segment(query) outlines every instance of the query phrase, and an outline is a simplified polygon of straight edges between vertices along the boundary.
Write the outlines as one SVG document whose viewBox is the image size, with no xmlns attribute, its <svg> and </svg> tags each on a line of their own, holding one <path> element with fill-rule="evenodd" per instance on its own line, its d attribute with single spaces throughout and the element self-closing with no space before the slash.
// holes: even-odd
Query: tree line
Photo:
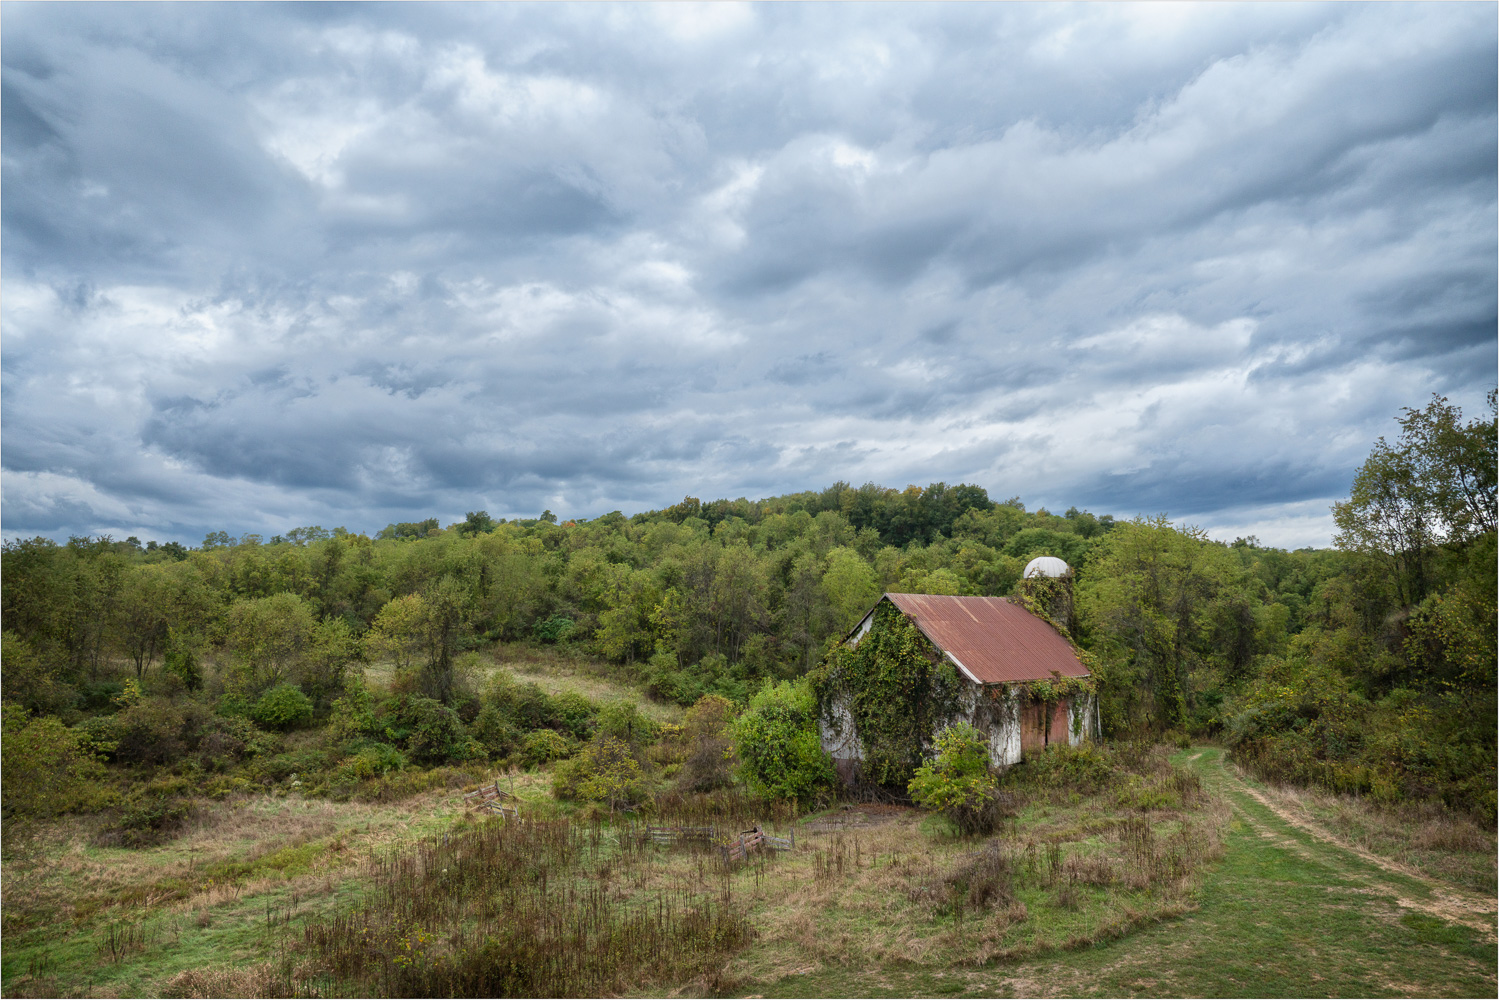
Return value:
<svg viewBox="0 0 1499 1000">
<path fill-rule="evenodd" d="M 1465 808 L 1494 807 L 1494 399 L 1487 418 L 1468 421 L 1443 398 L 1403 414 L 1396 442 L 1379 441 L 1337 511 L 1336 549 L 1284 551 L 1245 538 L 1226 545 L 1166 519 L 1030 510 L 1017 498 L 996 502 L 979 486 L 832 487 L 753 501 L 693 499 L 633 516 L 496 520 L 481 510 L 444 527 L 435 519 L 390 525 L 373 536 L 313 525 L 270 538 L 214 532 L 198 548 L 98 538 L 16 540 L 3 548 L 4 700 L 33 717 L 51 716 L 72 727 L 113 710 L 127 678 L 148 698 L 195 700 L 223 718 L 246 718 L 271 690 L 297 689 L 313 722 L 329 719 L 366 662 L 391 663 L 410 692 L 451 708 L 470 698 L 458 721 L 471 726 L 480 708 L 454 669 L 465 654 L 499 641 L 566 646 L 609 661 L 660 699 L 690 705 L 711 694 L 743 707 L 769 682 L 794 681 L 810 672 L 883 592 L 1004 595 L 1012 592 L 1028 559 L 1059 555 L 1076 570 L 1073 638 L 1095 657 L 1105 731 L 1220 737 L 1248 764 L 1268 774 L 1391 797 L 1438 797 Z"/>
</svg>

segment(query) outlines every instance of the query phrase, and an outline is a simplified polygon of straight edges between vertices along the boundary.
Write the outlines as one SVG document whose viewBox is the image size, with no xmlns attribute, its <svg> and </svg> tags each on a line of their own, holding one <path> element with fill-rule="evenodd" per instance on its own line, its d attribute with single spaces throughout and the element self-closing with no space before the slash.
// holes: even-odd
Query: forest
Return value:
<svg viewBox="0 0 1499 1000">
<path fill-rule="evenodd" d="M 1336 549 L 1283 551 L 1244 537 L 1226 545 L 1163 516 L 1123 519 L 1077 510 L 1028 510 L 1019 497 L 995 502 L 981 486 L 833 487 L 754 501 L 695 499 L 634 516 L 496 521 L 481 510 L 444 527 L 436 519 L 391 525 L 373 535 L 310 526 L 270 538 L 214 532 L 197 548 L 100 537 L 8 541 L 3 550 L 5 814 L 47 809 L 58 783 L 81 782 L 67 808 L 114 802 L 97 766 L 168 767 L 270 783 L 284 770 L 345 775 L 415 763 L 520 759 L 547 729 L 565 757 L 597 730 L 600 705 L 550 705 L 540 692 L 484 688 L 471 667 L 494 644 L 528 644 L 598 659 L 661 702 L 688 706 L 715 694 L 739 711 L 765 686 L 806 676 L 883 592 L 1006 595 L 1032 556 L 1059 555 L 1076 570 L 1075 641 L 1093 655 L 1106 736 L 1220 740 L 1240 764 L 1268 777 L 1395 801 L 1424 798 L 1491 818 L 1495 808 L 1495 422 L 1491 413 L 1468 422 L 1442 398 L 1402 414 L 1394 443 L 1379 440 L 1336 509 Z M 258 750 L 293 728 L 341 733 L 296 768 Z M 364 679 L 370 665 L 387 664 L 391 682 L 379 691 Z"/>
</svg>

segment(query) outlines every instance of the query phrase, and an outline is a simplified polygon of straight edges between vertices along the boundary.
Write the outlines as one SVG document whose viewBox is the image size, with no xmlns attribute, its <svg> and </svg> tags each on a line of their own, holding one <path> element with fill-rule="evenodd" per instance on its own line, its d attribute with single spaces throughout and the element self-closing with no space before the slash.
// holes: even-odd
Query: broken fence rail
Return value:
<svg viewBox="0 0 1499 1000">
<path fill-rule="evenodd" d="M 741 833 L 736 839 L 719 847 L 726 861 L 733 862 L 745 860 L 751 850 L 763 850 L 786 851 L 795 848 L 795 834 L 793 829 L 789 838 L 776 837 L 766 833 L 757 825 L 752 829 Z"/>
<path fill-rule="evenodd" d="M 645 837 L 658 845 L 668 845 L 684 842 L 695 842 L 710 843 L 717 837 L 717 828 L 712 826 L 652 826 L 648 825 L 645 830 Z"/>
<path fill-rule="evenodd" d="M 485 786 L 464 795 L 464 802 L 471 807 L 509 819 L 520 819 L 518 807 L 514 805 L 507 805 L 506 802 L 519 802 L 518 798 L 511 793 L 501 789 L 497 780 L 494 784 Z"/>
</svg>

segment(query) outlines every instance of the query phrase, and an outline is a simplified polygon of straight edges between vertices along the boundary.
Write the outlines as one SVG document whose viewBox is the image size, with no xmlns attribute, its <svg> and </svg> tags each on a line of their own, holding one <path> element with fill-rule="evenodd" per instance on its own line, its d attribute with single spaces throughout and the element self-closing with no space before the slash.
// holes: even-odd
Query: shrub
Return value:
<svg viewBox="0 0 1499 1000">
<path fill-rule="evenodd" d="M 679 781 L 679 788 L 689 792 L 707 792 L 732 785 L 732 744 L 728 731 L 733 721 L 733 706 L 727 699 L 717 695 L 704 695 L 685 716 L 681 729 L 687 745 L 686 757 Z"/>
<path fill-rule="evenodd" d="M 287 730 L 303 724 L 312 718 L 314 705 L 311 700 L 293 683 L 281 683 L 267 690 L 254 705 L 250 713 L 251 718 L 269 728 L 280 730 Z"/>
<path fill-rule="evenodd" d="M 1114 781 L 1117 776 L 1113 756 L 1107 748 L 1094 743 L 1085 743 L 1075 747 L 1064 743 L 1049 745 L 1039 753 L 1033 753 L 1011 771 L 1008 778 L 1017 784 L 1027 784 L 1042 788 L 1075 790 L 1085 794 L 1097 792 Z"/>
<path fill-rule="evenodd" d="M 83 720 L 72 727 L 72 731 L 77 735 L 81 746 L 90 752 L 106 759 L 112 756 L 118 745 L 120 729 L 117 719 L 112 716 L 94 716 Z"/>
<path fill-rule="evenodd" d="M 559 798 L 606 803 L 612 809 L 631 806 L 648 798 L 644 773 L 629 744 L 613 736 L 601 735 L 576 756 L 559 765 L 554 777 L 553 792 Z"/>
<path fill-rule="evenodd" d="M 96 846 L 117 846 L 133 848 L 147 847 L 164 843 L 178 836 L 196 811 L 192 803 L 168 796 L 154 796 L 128 809 L 113 823 L 100 830 L 93 840 Z"/>
<path fill-rule="evenodd" d="M 5 776 L 0 786 L 0 801 L 6 814 L 22 813 L 40 815 L 97 809 L 108 803 L 111 793 L 98 783 L 104 776 L 104 768 L 100 760 L 80 736 L 52 717 L 29 720 L 26 710 L 6 705 L 3 725 L 0 729 L 0 768 Z"/>
<path fill-rule="evenodd" d="M 522 741 L 522 734 L 498 707 L 491 704 L 484 707 L 469 727 L 470 736 L 482 745 L 489 756 L 498 757 L 507 755 L 519 747 Z"/>
<path fill-rule="evenodd" d="M 637 746 L 654 741 L 659 734 L 660 728 L 654 721 L 641 714 L 636 703 L 623 699 L 615 699 L 605 703 L 598 713 L 597 724 L 599 733 L 617 738 L 633 746 Z"/>
<path fill-rule="evenodd" d="M 572 619 L 555 614 L 544 620 L 537 620 L 533 626 L 533 634 L 538 641 L 553 643 L 562 642 L 573 637 L 575 630 L 575 624 Z"/>
<path fill-rule="evenodd" d="M 325 770 L 329 763 L 329 755 L 323 751 L 309 750 L 304 751 L 284 753 L 257 760 L 250 770 L 264 780 L 271 782 L 279 782 L 295 777 L 299 779 Z"/>
<path fill-rule="evenodd" d="M 540 729 L 527 734 L 521 752 L 523 762 L 529 766 L 536 766 L 553 761 L 567 758 L 571 752 L 571 748 L 565 738 L 552 729 Z"/>
<path fill-rule="evenodd" d="M 575 739 L 583 740 L 589 737 L 599 711 L 598 705 L 577 692 L 566 691 L 550 697 L 551 715 L 560 728 Z"/>
<path fill-rule="evenodd" d="M 346 680 L 343 695 L 334 701 L 328 725 L 330 734 L 338 739 L 379 735 L 381 731 L 375 712 L 375 699 L 361 677 L 355 676 Z"/>
<path fill-rule="evenodd" d="M 966 834 L 988 834 L 996 826 L 1000 813 L 996 778 L 990 770 L 987 741 L 972 724 L 959 722 L 945 729 L 936 736 L 935 743 L 938 753 L 917 769 L 908 786 L 909 793 L 920 807 L 941 813 Z"/>
<path fill-rule="evenodd" d="M 809 804 L 830 795 L 836 776 L 830 759 L 822 749 L 816 722 L 816 702 L 807 683 L 803 681 L 768 684 L 752 699 L 745 713 L 736 720 L 732 730 L 740 771 L 753 793 L 758 796 Z"/>
<path fill-rule="evenodd" d="M 434 699 L 416 695 L 404 695 L 387 704 L 384 732 L 387 742 L 400 744 L 412 760 L 425 764 L 438 764 L 484 756 L 484 748 L 473 741 L 455 712 Z"/>
<path fill-rule="evenodd" d="M 122 762 L 136 764 L 168 764 L 179 760 L 188 750 L 188 735 L 196 737 L 197 726 L 191 725 L 184 708 L 161 699 L 151 698 L 138 703 L 116 716 L 118 737 L 115 758 Z"/>
<path fill-rule="evenodd" d="M 72 708 L 79 692 L 56 677 L 56 671 L 40 658 L 26 640 L 14 632 L 4 631 L 0 636 L 0 659 L 4 665 L 4 695 L 6 700 L 19 704 L 31 711 L 40 714 L 56 714 Z"/>
<path fill-rule="evenodd" d="M 341 762 L 338 775 L 341 780 L 350 781 L 360 781 L 399 771 L 407 767 L 407 757 L 396 748 L 384 743 L 372 742 L 364 745 Z"/>
<path fill-rule="evenodd" d="M 245 756 L 255 752 L 254 748 L 265 746 L 257 740 L 264 735 L 247 719 L 235 717 L 212 716 L 200 729 L 197 753 L 200 765 L 210 771 L 227 768 Z"/>
</svg>

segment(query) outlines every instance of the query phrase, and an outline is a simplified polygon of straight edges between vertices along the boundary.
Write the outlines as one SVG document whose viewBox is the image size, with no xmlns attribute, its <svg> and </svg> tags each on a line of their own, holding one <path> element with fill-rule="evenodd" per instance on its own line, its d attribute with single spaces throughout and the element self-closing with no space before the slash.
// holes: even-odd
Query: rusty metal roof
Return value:
<svg viewBox="0 0 1499 1000">
<path fill-rule="evenodd" d="M 910 618 L 935 646 L 955 662 L 972 679 L 981 683 L 1019 682 L 1050 678 L 1054 672 L 1063 676 L 1087 676 L 1088 671 L 1079 660 L 1069 641 L 1047 622 L 1006 599 L 994 597 L 925 595 L 886 593 L 885 597 Z"/>
</svg>

